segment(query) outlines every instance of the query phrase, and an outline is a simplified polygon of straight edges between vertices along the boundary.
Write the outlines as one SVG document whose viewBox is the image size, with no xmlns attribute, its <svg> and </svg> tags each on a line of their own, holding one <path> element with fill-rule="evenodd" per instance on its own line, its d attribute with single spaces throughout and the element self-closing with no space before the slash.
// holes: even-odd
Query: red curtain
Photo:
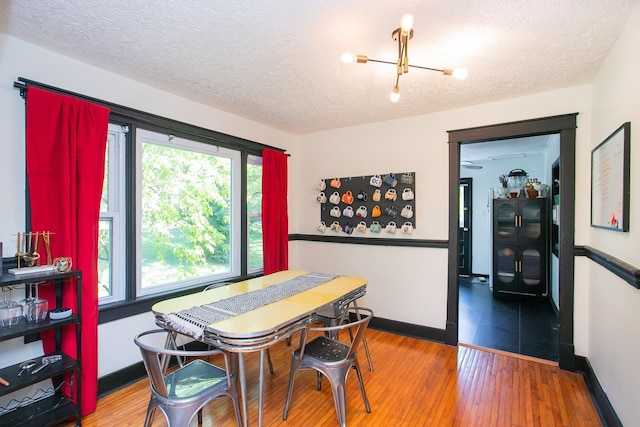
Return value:
<svg viewBox="0 0 640 427">
<path fill-rule="evenodd" d="M 279 271 L 288 269 L 288 226 L 287 203 L 287 154 L 275 150 L 263 149 L 262 207 L 264 275 Z"/>
<path fill-rule="evenodd" d="M 26 139 L 26 163 L 31 212 L 31 230 L 36 231 L 51 231 L 51 252 L 53 257 L 70 256 L 73 262 L 73 268 L 82 271 L 81 379 L 82 395 L 80 400 L 82 416 L 94 412 L 97 402 L 97 323 L 98 314 L 97 291 L 97 255 L 98 227 L 109 116 L 109 109 L 74 98 L 53 93 L 30 87 L 27 92 Z M 71 356 L 76 356 L 76 337 L 72 327 L 63 329 L 62 351 Z M 75 282 L 63 285 L 63 307 L 76 308 L 76 286 Z M 53 286 L 40 286 L 40 296 L 48 299 L 50 308 L 55 307 L 55 298 Z M 46 353 L 55 351 L 54 334 L 42 334 L 43 346 Z"/>
</svg>

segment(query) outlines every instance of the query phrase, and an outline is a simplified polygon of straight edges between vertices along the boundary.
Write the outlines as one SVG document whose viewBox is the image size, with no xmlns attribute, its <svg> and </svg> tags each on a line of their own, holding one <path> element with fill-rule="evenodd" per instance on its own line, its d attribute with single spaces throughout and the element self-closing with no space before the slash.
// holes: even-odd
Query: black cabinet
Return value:
<svg viewBox="0 0 640 427">
<path fill-rule="evenodd" d="M 512 294 L 529 295 L 539 297 L 547 294 L 548 278 L 548 216 L 548 203 L 546 198 L 523 198 L 521 199 L 494 199 L 493 204 L 493 219 L 492 282 L 494 295 L 505 294 Z"/>
<path fill-rule="evenodd" d="M 55 351 L 45 356 L 60 355 L 62 360 L 50 364 L 36 374 L 26 372 L 19 376 L 20 363 L 0 368 L 0 376 L 8 382 L 9 386 L 0 386 L 0 397 L 48 379 L 52 380 L 54 392 L 45 398 L 0 415 L 0 425 L 14 427 L 31 426 L 38 427 L 55 425 L 75 416 L 76 425 L 81 426 L 81 417 L 79 400 L 81 395 L 80 364 L 81 332 L 80 334 L 81 314 L 81 275 L 81 271 L 70 271 L 65 273 L 40 273 L 21 275 L 3 274 L 0 279 L 0 287 L 4 288 L 10 286 L 18 287 L 27 283 L 40 282 L 39 286 L 56 286 L 56 306 L 61 308 L 63 288 L 67 286 L 74 286 L 69 281 L 75 281 L 77 296 L 74 314 L 64 319 L 54 320 L 47 319 L 41 322 L 28 322 L 24 318 L 17 325 L 0 327 L 0 352 L 4 341 L 20 337 L 27 337 L 48 330 L 55 330 Z M 62 352 L 62 331 L 66 328 L 72 328 L 71 332 L 76 334 L 76 354 L 69 355 Z M 59 386 L 64 382 L 69 383 L 77 404 L 61 392 Z M 40 365 L 42 356 L 32 358 Z M 56 307 L 48 307 L 50 311 Z"/>
</svg>

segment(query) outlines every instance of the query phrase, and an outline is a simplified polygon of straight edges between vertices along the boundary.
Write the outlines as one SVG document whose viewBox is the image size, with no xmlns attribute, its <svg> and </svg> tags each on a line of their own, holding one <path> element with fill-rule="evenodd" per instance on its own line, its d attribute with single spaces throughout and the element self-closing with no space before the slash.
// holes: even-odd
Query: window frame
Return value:
<svg viewBox="0 0 640 427">
<path fill-rule="evenodd" d="M 138 213 L 135 218 L 135 230 L 136 248 L 135 261 L 136 270 L 135 293 L 137 298 L 173 291 L 187 287 L 196 287 L 239 276 L 241 272 L 241 254 L 245 246 L 241 238 L 241 220 L 234 220 L 231 225 L 230 240 L 231 249 L 230 258 L 230 272 L 171 282 L 147 288 L 142 288 L 142 249 L 141 245 L 142 233 L 142 216 Z M 143 143 L 150 143 L 165 147 L 178 149 L 225 158 L 231 160 L 231 217 L 241 219 L 241 189 L 242 184 L 240 163 L 241 159 L 241 152 L 208 144 L 203 144 L 194 140 L 175 136 L 170 134 L 151 131 L 138 127 L 135 140 L 136 151 L 140 153 Z M 136 212 L 140 212 L 142 204 L 142 156 L 138 156 L 135 160 L 136 200 Z"/>
<path fill-rule="evenodd" d="M 246 242 L 247 272 L 251 274 L 252 273 L 259 273 L 264 270 L 261 268 L 253 268 L 249 265 L 250 255 L 250 244 L 251 244 L 249 231 L 251 218 L 259 217 L 262 223 L 262 206 L 259 212 L 250 212 L 247 207 L 246 218 L 246 225 L 247 231 Z M 258 165 L 262 168 L 263 164 L 262 160 L 262 156 L 248 155 L 246 163 L 247 167 L 250 165 Z M 244 198 L 245 206 L 247 206 L 248 194 Z M 246 189 L 248 186 L 248 182 L 244 187 Z M 248 177 L 248 172 L 243 175 Z M 263 266 L 264 264 L 264 255 L 263 257 Z"/>
<path fill-rule="evenodd" d="M 125 149 L 129 127 L 109 122 L 108 135 L 115 135 L 113 142 L 109 136 L 106 156 L 109 160 L 108 167 L 108 209 L 100 212 L 99 221 L 110 220 L 111 228 L 111 270 L 110 274 L 111 282 L 111 296 L 99 298 L 98 302 L 99 306 L 126 300 L 126 289 L 116 283 L 124 283 L 126 268 L 126 252 L 123 228 L 126 224 L 125 207 Z"/>
<path fill-rule="evenodd" d="M 249 156 L 262 157 L 262 150 L 266 148 L 282 151 L 284 150 L 170 119 L 118 106 L 111 110 L 109 123 L 123 125 L 129 128 L 125 150 L 125 181 L 126 195 L 125 214 L 126 218 L 136 218 L 136 182 L 135 161 L 137 148 L 135 142 L 138 129 L 154 132 L 171 134 L 175 137 L 190 139 L 197 142 L 240 151 L 240 189 L 241 193 L 240 204 L 240 233 L 243 250 L 240 255 L 240 275 L 230 276 L 226 280 L 239 281 L 262 276 L 263 269 L 248 271 L 248 222 L 246 201 L 247 181 L 247 162 Z M 155 303 L 166 299 L 189 294 L 206 287 L 206 285 L 198 285 L 142 296 L 136 296 L 137 277 L 135 257 L 127 255 L 125 261 L 125 299 L 105 304 L 99 305 L 99 324 L 105 323 L 148 312 Z M 127 254 L 136 253 L 138 249 L 134 230 L 136 224 L 131 221 L 125 225 L 126 232 L 125 243 Z"/>
</svg>

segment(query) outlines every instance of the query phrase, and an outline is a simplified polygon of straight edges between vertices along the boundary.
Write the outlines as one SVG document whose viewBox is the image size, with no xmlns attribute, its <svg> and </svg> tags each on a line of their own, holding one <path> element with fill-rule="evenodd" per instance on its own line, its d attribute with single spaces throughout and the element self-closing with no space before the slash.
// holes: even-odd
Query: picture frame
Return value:
<svg viewBox="0 0 640 427">
<path fill-rule="evenodd" d="M 591 226 L 616 231 L 625 232 L 629 231 L 630 173 L 630 122 L 624 123 L 595 148 L 591 151 Z"/>
</svg>

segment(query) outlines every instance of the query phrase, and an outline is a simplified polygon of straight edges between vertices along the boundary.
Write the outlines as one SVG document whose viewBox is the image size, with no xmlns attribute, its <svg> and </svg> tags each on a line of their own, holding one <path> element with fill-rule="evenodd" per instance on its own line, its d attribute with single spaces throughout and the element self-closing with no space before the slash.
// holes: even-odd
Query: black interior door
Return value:
<svg viewBox="0 0 640 427">
<path fill-rule="evenodd" d="M 459 275 L 470 276 L 472 272 L 471 269 L 471 219 L 471 205 L 472 183 L 472 178 L 460 178 L 460 182 L 459 193 L 460 201 L 459 205 L 460 209 L 459 216 Z"/>
</svg>

